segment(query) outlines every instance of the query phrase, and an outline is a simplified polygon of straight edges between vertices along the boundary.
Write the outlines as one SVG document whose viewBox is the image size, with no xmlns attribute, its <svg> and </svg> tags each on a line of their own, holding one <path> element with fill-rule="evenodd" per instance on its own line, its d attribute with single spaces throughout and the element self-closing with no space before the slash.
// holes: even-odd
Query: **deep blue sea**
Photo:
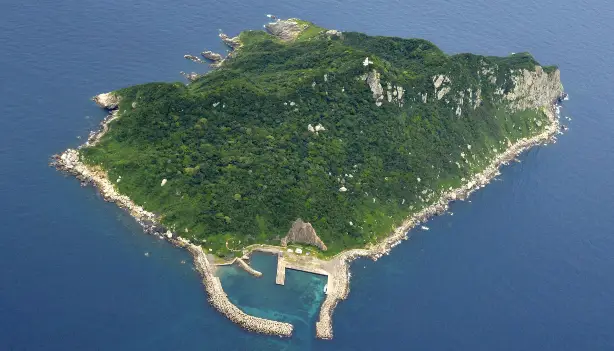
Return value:
<svg viewBox="0 0 614 351">
<path fill-rule="evenodd" d="M 107 0 L 26 1 L 0 0 L 0 333 L 0 350 L 410 350 L 614 350 L 614 64 L 614 2 L 605 0 L 474 0 L 343 0 L 164 1 Z M 205 68 L 182 58 L 185 53 L 197 54 L 204 49 L 225 50 L 217 38 L 218 28 L 234 35 L 241 30 L 262 28 L 268 12 L 283 17 L 300 17 L 337 30 L 429 39 L 449 53 L 471 52 L 496 56 L 528 50 L 543 64 L 559 64 L 566 91 L 571 95 L 562 112 L 571 130 L 555 144 L 531 150 L 521 157 L 522 162 L 505 167 L 500 180 L 473 195 L 470 202 L 454 203 L 451 215 L 438 217 L 428 224 L 431 230 L 412 233 L 412 237 L 376 263 L 362 259 L 352 265 L 351 295 L 337 307 L 334 318 L 335 337 L 331 342 L 314 339 L 314 328 L 324 283 L 321 277 L 290 271 L 285 288 L 274 284 L 275 259 L 265 255 L 254 256 L 254 265 L 266 274 L 260 280 L 231 268 L 219 271 L 230 298 L 249 313 L 291 321 L 297 326 L 295 336 L 289 340 L 252 334 L 240 329 L 210 307 L 188 254 L 141 232 L 136 222 L 114 205 L 103 202 L 95 191 L 47 166 L 50 155 L 80 144 L 105 114 L 89 100 L 91 96 L 137 83 L 183 80 L 178 71 L 196 71 Z"/>
</svg>

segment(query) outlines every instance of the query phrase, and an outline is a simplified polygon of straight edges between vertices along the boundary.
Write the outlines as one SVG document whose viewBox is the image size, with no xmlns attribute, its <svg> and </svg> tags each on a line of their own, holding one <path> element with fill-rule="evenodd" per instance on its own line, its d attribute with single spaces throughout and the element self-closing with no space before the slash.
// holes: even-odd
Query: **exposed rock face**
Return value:
<svg viewBox="0 0 614 351">
<path fill-rule="evenodd" d="M 193 55 L 186 54 L 185 56 L 184 54 L 184 58 L 192 61 L 198 63 L 204 63 L 204 61 L 197 57 Z"/>
<path fill-rule="evenodd" d="M 224 59 L 222 55 L 211 51 L 205 51 L 200 54 L 204 57 L 204 58 L 211 61 L 216 62 L 222 61 Z"/>
<path fill-rule="evenodd" d="M 440 75 L 432 77 L 435 90 L 435 96 L 436 94 L 438 100 L 440 100 L 452 89 L 447 85 L 451 84 L 451 82 L 450 78 L 444 75 Z"/>
<path fill-rule="evenodd" d="M 328 36 L 333 37 L 337 37 L 342 38 L 343 36 L 342 32 L 337 30 L 328 30 L 324 33 Z"/>
<path fill-rule="evenodd" d="M 307 24 L 300 24 L 294 19 L 290 19 L 286 20 L 280 20 L 266 24 L 265 29 L 271 34 L 279 38 L 284 41 L 291 41 L 295 40 L 302 31 L 307 28 Z"/>
<path fill-rule="evenodd" d="M 219 36 L 222 41 L 233 49 L 235 49 L 241 46 L 241 44 L 238 36 L 232 38 L 227 35 L 223 33 L 220 33 Z"/>
<path fill-rule="evenodd" d="M 401 86 L 394 85 L 390 83 L 386 83 L 386 89 L 383 88 L 379 73 L 374 69 L 368 73 L 361 75 L 358 79 L 366 81 L 373 95 L 372 95 L 375 100 L 376 106 L 381 106 L 385 102 L 398 104 L 401 108 L 404 104 L 403 98 L 406 90 Z M 367 57 L 364 62 L 368 65 L 373 63 Z"/>
<path fill-rule="evenodd" d="M 112 110 L 117 109 L 121 98 L 113 93 L 114 92 L 108 92 L 110 93 L 105 93 L 97 95 L 98 96 L 93 97 L 93 101 L 99 106 L 103 108 L 108 110 Z"/>
<path fill-rule="evenodd" d="M 326 246 L 323 242 L 317 235 L 314 229 L 310 223 L 304 222 L 299 218 L 293 224 L 287 235 L 281 240 L 281 246 L 287 246 L 287 244 L 292 242 L 301 243 L 312 245 L 317 247 L 324 251 L 328 250 Z"/>
<path fill-rule="evenodd" d="M 403 98 L 405 91 L 403 87 L 391 84 L 392 83 L 387 83 L 387 88 L 386 93 L 387 101 L 390 103 L 397 103 L 401 108 L 403 105 Z"/>
<path fill-rule="evenodd" d="M 369 72 L 366 77 L 366 81 L 370 88 L 373 94 L 373 98 L 375 99 L 377 106 L 381 106 L 384 99 L 384 91 L 380 81 L 380 74 L 376 70 L 372 70 L 374 71 Z"/>
<path fill-rule="evenodd" d="M 182 71 L 179 73 L 184 76 L 187 80 L 192 81 L 193 81 L 201 77 L 202 76 L 194 72 L 188 73 L 186 73 Z"/>
<path fill-rule="evenodd" d="M 513 71 L 513 76 L 514 88 L 504 95 L 504 99 L 509 101 L 511 109 L 519 111 L 526 109 L 533 109 L 548 106 L 562 94 L 562 85 L 560 79 L 560 72 L 558 69 L 550 73 L 546 73 L 540 66 L 536 66 L 534 72 L 526 69 Z"/>
</svg>

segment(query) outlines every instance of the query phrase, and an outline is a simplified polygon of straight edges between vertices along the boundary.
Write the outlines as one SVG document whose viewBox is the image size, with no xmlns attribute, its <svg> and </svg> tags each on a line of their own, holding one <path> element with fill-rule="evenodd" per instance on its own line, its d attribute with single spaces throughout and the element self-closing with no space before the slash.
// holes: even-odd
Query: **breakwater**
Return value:
<svg viewBox="0 0 614 351">
<path fill-rule="evenodd" d="M 243 259 L 239 258 L 237 258 L 235 262 L 242 268 L 250 274 L 256 277 L 261 277 L 262 275 L 262 273 L 256 270 L 246 263 Z"/>
</svg>

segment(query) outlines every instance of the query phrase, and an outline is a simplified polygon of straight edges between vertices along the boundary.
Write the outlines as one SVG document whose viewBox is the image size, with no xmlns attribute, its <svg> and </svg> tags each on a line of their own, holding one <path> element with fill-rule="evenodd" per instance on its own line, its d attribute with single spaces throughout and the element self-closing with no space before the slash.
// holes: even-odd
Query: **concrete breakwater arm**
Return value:
<svg viewBox="0 0 614 351">
<path fill-rule="evenodd" d="M 329 276 L 326 298 L 323 303 L 320 310 L 319 319 L 316 323 L 316 337 L 322 339 L 332 339 L 333 335 L 332 318 L 334 310 L 340 300 L 346 299 L 349 293 L 349 271 L 347 263 L 343 260 L 339 260 L 335 265 L 335 269 Z"/>
<path fill-rule="evenodd" d="M 256 277 L 261 277 L 262 275 L 262 273 L 256 270 L 247 264 L 243 259 L 239 258 L 237 258 L 235 262 L 237 262 L 239 266 L 252 275 Z"/>
<path fill-rule="evenodd" d="M 245 313 L 233 304 L 228 298 L 223 289 L 219 278 L 214 276 L 206 256 L 201 247 L 192 245 L 186 247 L 193 254 L 195 267 L 203 277 L 203 284 L 209 296 L 209 300 L 212 306 L 229 319 L 247 330 L 264 334 L 275 335 L 290 337 L 294 327 L 288 323 L 275 321 L 252 316 Z"/>
</svg>

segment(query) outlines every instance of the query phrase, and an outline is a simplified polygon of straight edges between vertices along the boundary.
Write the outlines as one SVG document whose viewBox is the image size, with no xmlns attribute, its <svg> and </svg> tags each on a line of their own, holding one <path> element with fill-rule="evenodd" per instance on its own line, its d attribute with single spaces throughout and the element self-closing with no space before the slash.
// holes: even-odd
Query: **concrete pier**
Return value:
<svg viewBox="0 0 614 351">
<path fill-rule="evenodd" d="M 282 255 L 278 255 L 278 260 L 276 278 L 276 284 L 281 285 L 285 285 L 285 274 L 286 264 L 284 259 Z"/>
<path fill-rule="evenodd" d="M 324 261 L 314 257 L 311 257 L 294 254 L 287 254 L 287 256 L 283 253 L 279 253 L 278 256 L 276 280 L 276 284 L 281 285 L 285 284 L 286 269 L 290 269 L 315 274 L 322 275 L 327 277 L 327 291 L 333 291 L 334 285 L 334 279 L 331 279 L 334 265 L 331 265 L 331 261 Z"/>
</svg>

